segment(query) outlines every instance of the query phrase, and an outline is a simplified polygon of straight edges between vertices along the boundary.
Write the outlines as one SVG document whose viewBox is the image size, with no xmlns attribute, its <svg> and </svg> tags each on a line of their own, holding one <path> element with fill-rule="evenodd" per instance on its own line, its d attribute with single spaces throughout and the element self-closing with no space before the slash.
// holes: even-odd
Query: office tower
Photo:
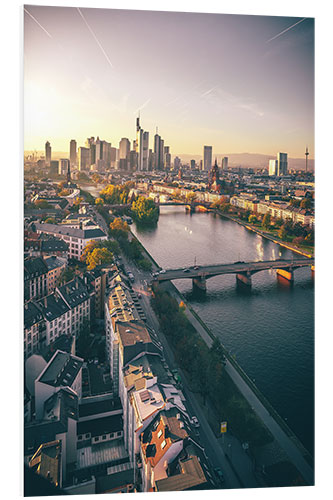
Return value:
<svg viewBox="0 0 333 500">
<path fill-rule="evenodd" d="M 160 149 L 159 153 L 160 155 L 159 159 L 160 169 L 164 169 L 164 141 L 162 138 L 160 141 Z"/>
<path fill-rule="evenodd" d="M 110 143 L 106 141 L 101 141 L 101 154 L 103 162 L 104 168 L 110 168 L 111 162 L 111 143 Z"/>
<path fill-rule="evenodd" d="M 224 157 L 222 160 L 222 170 L 227 170 L 228 168 L 228 157 Z"/>
<path fill-rule="evenodd" d="M 123 137 L 119 143 L 119 161 L 123 164 L 125 165 L 125 169 L 127 170 L 129 165 L 130 157 L 130 143 L 129 139 Z"/>
<path fill-rule="evenodd" d="M 131 150 L 133 151 L 130 151 L 130 170 L 133 171 L 137 168 L 138 156 L 137 152 L 135 150 Z"/>
<path fill-rule="evenodd" d="M 58 170 L 58 174 L 61 175 L 67 175 L 68 170 L 70 161 L 69 159 L 60 159 L 59 161 Z"/>
<path fill-rule="evenodd" d="M 148 171 L 148 167 L 149 149 L 149 133 L 150 132 L 146 131 L 144 132 L 143 133 L 143 137 L 142 146 L 143 150 L 142 159 L 142 170 L 144 171 Z"/>
<path fill-rule="evenodd" d="M 116 168 L 117 156 L 117 148 L 113 147 L 110 147 L 110 165 L 111 169 L 115 169 Z"/>
<path fill-rule="evenodd" d="M 57 160 L 51 160 L 50 165 L 50 173 L 53 174 L 58 174 L 59 161 Z"/>
<path fill-rule="evenodd" d="M 203 157 L 203 168 L 201 168 L 205 171 L 209 171 L 211 169 L 212 165 L 212 146 L 204 146 Z"/>
<path fill-rule="evenodd" d="M 272 176 L 276 176 L 277 174 L 277 165 L 278 161 L 274 159 L 270 159 L 272 160 L 269 160 L 269 175 Z"/>
<path fill-rule="evenodd" d="M 277 153 L 277 176 L 280 176 L 287 175 L 288 169 L 288 164 L 287 153 L 279 153 L 281 152 Z"/>
<path fill-rule="evenodd" d="M 51 158 L 51 146 L 48 140 L 45 144 L 45 166 L 50 166 Z"/>
<path fill-rule="evenodd" d="M 190 160 L 190 166 L 191 170 L 194 170 L 196 168 L 196 164 L 194 159 Z"/>
<path fill-rule="evenodd" d="M 75 167 L 76 166 L 77 158 L 77 143 L 75 140 L 71 140 L 70 143 L 70 165 L 71 167 Z"/>
<path fill-rule="evenodd" d="M 154 137 L 154 154 L 155 162 L 154 167 L 157 171 L 160 167 L 159 168 L 160 151 L 160 144 L 161 138 L 158 134 L 158 129 L 156 126 L 156 133 Z"/>
<path fill-rule="evenodd" d="M 154 170 L 155 160 L 155 153 L 151 150 L 153 149 L 149 149 L 148 162 L 148 170 L 150 171 Z"/>
<path fill-rule="evenodd" d="M 179 169 L 181 166 L 181 161 L 179 157 L 177 155 L 174 159 L 174 169 Z"/>
<path fill-rule="evenodd" d="M 78 170 L 81 171 L 88 171 L 90 170 L 91 160 L 91 152 L 90 148 L 84 147 L 79 147 L 78 152 Z"/>
<path fill-rule="evenodd" d="M 165 146 L 164 149 L 164 164 L 166 169 L 170 169 L 171 167 L 171 159 L 170 148 L 169 146 Z"/>
</svg>

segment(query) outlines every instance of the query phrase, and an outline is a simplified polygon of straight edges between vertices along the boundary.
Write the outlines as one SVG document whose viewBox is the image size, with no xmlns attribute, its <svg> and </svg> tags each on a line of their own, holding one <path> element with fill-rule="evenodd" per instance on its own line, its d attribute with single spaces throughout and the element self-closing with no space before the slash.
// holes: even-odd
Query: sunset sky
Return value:
<svg viewBox="0 0 333 500">
<path fill-rule="evenodd" d="M 142 127 L 150 132 L 150 145 L 152 149 L 156 126 L 173 154 L 202 154 L 204 144 L 212 145 L 215 153 L 252 153 L 275 154 L 279 151 L 287 152 L 290 157 L 304 157 L 305 146 L 309 146 L 310 158 L 314 157 L 314 22 L 311 18 L 253 16 L 118 10 L 33 6 L 24 7 L 24 148 L 42 150 L 46 141 L 50 141 L 53 151 L 68 151 L 70 139 L 76 139 L 80 147 L 89 136 L 98 136 L 118 147 L 121 137 L 135 138 L 135 119 L 140 109 Z"/>
</svg>

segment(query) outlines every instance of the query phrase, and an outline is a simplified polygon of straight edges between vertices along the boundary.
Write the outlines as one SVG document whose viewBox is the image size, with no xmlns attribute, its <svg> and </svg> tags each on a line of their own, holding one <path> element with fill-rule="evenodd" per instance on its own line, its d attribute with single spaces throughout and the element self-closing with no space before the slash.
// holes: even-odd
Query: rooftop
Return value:
<svg viewBox="0 0 333 500">
<path fill-rule="evenodd" d="M 86 287 L 83 282 L 80 278 L 76 277 L 71 281 L 57 288 L 57 289 L 67 304 L 72 308 L 73 308 L 89 299 L 89 294 Z"/>
<path fill-rule="evenodd" d="M 52 321 L 56 318 L 61 316 L 70 310 L 70 309 L 63 299 L 56 293 L 52 293 L 43 298 L 36 301 L 37 306 L 47 321 Z"/>
<path fill-rule="evenodd" d="M 25 280 L 40 276 L 47 273 L 48 269 L 46 264 L 43 259 L 39 257 L 33 258 L 28 257 L 24 261 L 24 278 Z"/>
<path fill-rule="evenodd" d="M 124 445 L 123 440 L 114 440 L 108 442 L 82 448 L 77 450 L 77 461 L 76 459 L 78 469 L 85 468 L 108 463 L 110 465 L 116 462 L 127 461 L 128 455 Z"/>
<path fill-rule="evenodd" d="M 29 462 L 29 466 L 38 474 L 44 477 L 56 486 L 58 486 L 60 478 L 61 445 L 61 441 L 58 440 L 42 444 L 33 456 Z"/>
<path fill-rule="evenodd" d="M 149 417 L 160 410 L 165 407 L 165 403 L 160 390 L 157 384 L 156 384 L 149 387 L 138 390 L 133 393 L 133 398 L 135 405 L 136 413 L 139 421 L 137 423 L 139 427 Z"/>
<path fill-rule="evenodd" d="M 41 382 L 55 387 L 66 386 L 70 387 L 79 373 L 83 363 L 82 359 L 65 352 L 58 350 L 50 361 L 45 369 L 37 380 Z"/>
<path fill-rule="evenodd" d="M 146 327 L 143 322 L 137 321 L 118 321 L 116 326 L 121 343 L 124 347 L 129 346 L 135 345 L 137 343 L 151 343 L 152 341 L 148 331 Z"/>
<path fill-rule="evenodd" d="M 91 239 L 103 237 L 106 237 L 106 235 L 100 228 L 88 229 L 81 229 L 69 227 L 63 225 L 44 223 L 40 223 L 36 222 L 35 227 L 37 231 L 41 231 L 50 232 L 56 234 L 65 235 L 82 239 Z"/>
<path fill-rule="evenodd" d="M 114 415 L 105 417 L 93 419 L 77 423 L 77 435 L 85 434 L 90 433 L 92 437 L 113 432 L 122 431 L 123 429 L 123 419 L 121 415 Z"/>
<path fill-rule="evenodd" d="M 90 403 L 86 403 L 82 404 L 82 401 L 79 407 L 79 414 L 80 418 L 87 417 L 93 415 L 97 415 L 113 411 L 122 409 L 121 402 L 119 397 L 115 398 L 110 398 L 103 400 L 94 400 Z"/>
</svg>

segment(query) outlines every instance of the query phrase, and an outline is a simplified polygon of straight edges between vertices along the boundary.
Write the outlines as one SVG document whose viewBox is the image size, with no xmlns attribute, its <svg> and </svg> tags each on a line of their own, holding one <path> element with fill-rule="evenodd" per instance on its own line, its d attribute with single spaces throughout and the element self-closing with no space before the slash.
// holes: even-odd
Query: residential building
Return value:
<svg viewBox="0 0 333 500">
<path fill-rule="evenodd" d="M 207 171 L 208 172 L 212 167 L 212 146 L 204 146 L 203 155 L 203 165 L 202 167 L 203 171 Z"/>
<path fill-rule="evenodd" d="M 43 419 L 45 402 L 53 395 L 62 389 L 69 388 L 69 394 L 73 396 L 73 401 L 77 395 L 79 401 L 81 399 L 82 385 L 82 371 L 83 359 L 65 352 L 57 350 L 47 365 L 35 380 L 35 396 L 36 420 Z M 76 439 L 74 438 L 71 444 L 76 450 Z M 76 428 L 75 435 L 76 437 Z"/>
<path fill-rule="evenodd" d="M 61 274 L 67 265 L 67 260 L 53 255 L 45 258 L 44 261 L 46 264 L 48 269 L 47 280 L 47 294 L 52 293 L 55 289 L 58 283 L 59 278 Z"/>
<path fill-rule="evenodd" d="M 47 284 L 48 268 L 46 264 L 42 258 L 38 257 L 29 257 L 24 260 L 24 301 L 30 300 L 35 298 L 37 299 L 42 297 L 47 294 Z"/>
<path fill-rule="evenodd" d="M 87 244 L 93 240 L 100 241 L 106 240 L 107 236 L 100 228 L 84 229 L 78 229 L 55 224 L 41 223 L 35 223 L 35 228 L 38 234 L 44 233 L 52 235 L 65 241 L 69 245 L 68 250 L 68 258 L 73 259 L 80 260 L 83 251 Z"/>
<path fill-rule="evenodd" d="M 38 306 L 34 302 L 30 301 L 24 304 L 24 358 L 26 359 L 39 351 L 41 333 L 45 328 L 44 316 Z"/>
</svg>

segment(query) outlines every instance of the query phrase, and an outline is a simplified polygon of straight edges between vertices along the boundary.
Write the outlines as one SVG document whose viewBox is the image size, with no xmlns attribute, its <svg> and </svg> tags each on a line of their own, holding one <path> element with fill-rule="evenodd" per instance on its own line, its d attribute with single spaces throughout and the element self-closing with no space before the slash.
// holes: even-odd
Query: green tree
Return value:
<svg viewBox="0 0 333 500">
<path fill-rule="evenodd" d="M 75 274 L 75 270 L 71 267 L 66 267 L 66 268 L 62 270 L 60 275 L 57 281 L 57 285 L 59 286 L 70 281 L 74 278 Z"/>
</svg>

